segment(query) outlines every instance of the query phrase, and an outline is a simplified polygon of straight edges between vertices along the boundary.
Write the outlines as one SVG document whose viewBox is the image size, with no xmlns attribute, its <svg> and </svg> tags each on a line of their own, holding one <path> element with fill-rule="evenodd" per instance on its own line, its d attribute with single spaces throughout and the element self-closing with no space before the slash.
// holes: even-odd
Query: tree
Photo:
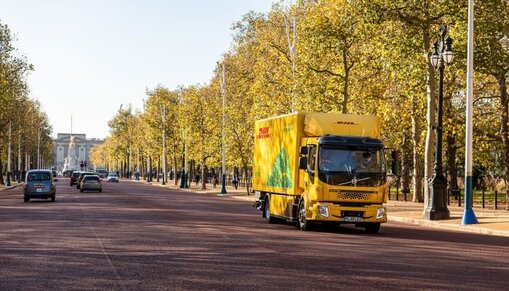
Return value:
<svg viewBox="0 0 509 291">
<path fill-rule="evenodd" d="M 509 210 L 509 124 L 509 97 L 507 89 L 507 80 L 509 73 L 509 5 L 507 1 L 499 0 L 488 0 L 481 3 L 477 3 L 476 10 L 478 32 L 475 34 L 476 38 L 476 64 L 479 71 L 495 79 L 498 87 L 500 100 L 500 135 L 503 145 L 504 160 L 505 172 L 504 179 L 506 183 L 506 209 Z"/>
</svg>

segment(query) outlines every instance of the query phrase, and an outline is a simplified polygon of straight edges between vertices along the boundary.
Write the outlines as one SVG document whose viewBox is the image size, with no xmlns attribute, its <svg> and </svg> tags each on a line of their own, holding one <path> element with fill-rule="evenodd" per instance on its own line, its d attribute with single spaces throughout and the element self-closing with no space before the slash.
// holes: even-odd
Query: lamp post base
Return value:
<svg viewBox="0 0 509 291">
<path fill-rule="evenodd" d="M 9 187 L 11 186 L 10 173 L 11 172 L 7 172 L 6 182 L 6 186 Z"/>
<path fill-rule="evenodd" d="M 447 182 L 443 175 L 435 173 L 435 174 L 429 184 L 430 195 L 430 199 L 428 207 L 426 208 L 424 216 L 426 220 L 442 220 L 450 218 L 450 213 L 446 205 L 447 186 Z"/>
<path fill-rule="evenodd" d="M 472 209 L 465 209 L 463 215 L 462 221 L 461 224 L 464 225 L 474 224 L 478 223 L 478 221 L 474 212 Z"/>
<path fill-rule="evenodd" d="M 223 196 L 227 195 L 226 184 L 226 176 L 224 173 L 222 176 L 222 188 L 220 194 L 217 194 Z"/>
<path fill-rule="evenodd" d="M 189 188 L 188 187 L 187 182 L 187 178 L 186 173 L 187 172 L 183 171 L 181 179 L 181 183 L 180 188 L 185 189 Z"/>
</svg>

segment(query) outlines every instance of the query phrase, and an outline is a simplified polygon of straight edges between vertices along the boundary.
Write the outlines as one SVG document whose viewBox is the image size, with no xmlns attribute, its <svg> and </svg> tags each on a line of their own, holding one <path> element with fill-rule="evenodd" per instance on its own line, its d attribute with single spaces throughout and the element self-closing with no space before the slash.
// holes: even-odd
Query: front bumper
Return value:
<svg viewBox="0 0 509 291">
<path fill-rule="evenodd" d="M 387 222 L 386 208 L 381 204 L 369 204 L 362 206 L 343 206 L 339 204 L 329 203 L 315 203 L 307 209 L 306 215 L 308 220 L 337 222 L 344 223 L 383 223 Z"/>
</svg>

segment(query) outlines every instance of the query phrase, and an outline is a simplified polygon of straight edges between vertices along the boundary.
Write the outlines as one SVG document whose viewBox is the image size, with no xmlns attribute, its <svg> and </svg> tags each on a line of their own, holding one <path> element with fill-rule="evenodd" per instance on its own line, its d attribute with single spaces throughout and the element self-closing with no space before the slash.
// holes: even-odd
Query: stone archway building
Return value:
<svg viewBox="0 0 509 291">
<path fill-rule="evenodd" d="M 87 163 L 87 166 L 91 167 L 92 165 L 90 161 L 90 151 L 94 146 L 102 144 L 105 141 L 102 139 L 93 138 L 87 139 L 85 134 L 72 134 L 75 139 L 76 149 L 76 157 L 78 158 L 78 162 L 83 161 Z M 57 171 L 62 171 L 64 164 L 65 159 L 68 155 L 69 146 L 71 134 L 68 133 L 58 133 L 57 137 L 54 141 L 55 149 L 54 148 L 55 156 L 55 166 Z"/>
</svg>

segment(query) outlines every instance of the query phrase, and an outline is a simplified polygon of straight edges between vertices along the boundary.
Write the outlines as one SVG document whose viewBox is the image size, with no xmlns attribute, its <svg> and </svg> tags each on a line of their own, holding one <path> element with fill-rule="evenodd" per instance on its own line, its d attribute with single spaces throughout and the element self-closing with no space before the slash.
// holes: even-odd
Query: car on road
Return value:
<svg viewBox="0 0 509 291">
<path fill-rule="evenodd" d="M 97 169 L 96 171 L 99 177 L 102 178 L 106 178 L 108 174 L 108 172 L 104 169 Z"/>
<path fill-rule="evenodd" d="M 77 180 L 79 176 L 80 172 L 81 171 L 75 171 L 70 174 L 70 186 L 76 185 L 77 184 Z"/>
<path fill-rule="evenodd" d="M 85 175 L 82 180 L 81 183 L 80 188 L 80 192 L 84 192 L 86 190 L 95 190 L 99 192 L 102 192 L 102 186 L 100 178 L 98 175 Z"/>
<path fill-rule="evenodd" d="M 80 172 L 76 182 L 77 188 L 78 189 L 80 189 L 81 185 L 81 182 L 84 176 L 89 175 L 96 175 L 96 173 L 94 172 Z"/>
<path fill-rule="evenodd" d="M 112 172 L 108 174 L 107 178 L 107 182 L 114 182 L 118 183 L 119 182 L 119 178 L 117 174 Z"/>
<path fill-rule="evenodd" d="M 23 190 L 23 198 L 25 203 L 29 202 L 31 198 L 47 199 L 50 198 L 53 203 L 55 201 L 56 189 L 55 183 L 57 180 L 53 176 L 52 170 L 29 170 L 25 177 L 25 184 Z"/>
</svg>

